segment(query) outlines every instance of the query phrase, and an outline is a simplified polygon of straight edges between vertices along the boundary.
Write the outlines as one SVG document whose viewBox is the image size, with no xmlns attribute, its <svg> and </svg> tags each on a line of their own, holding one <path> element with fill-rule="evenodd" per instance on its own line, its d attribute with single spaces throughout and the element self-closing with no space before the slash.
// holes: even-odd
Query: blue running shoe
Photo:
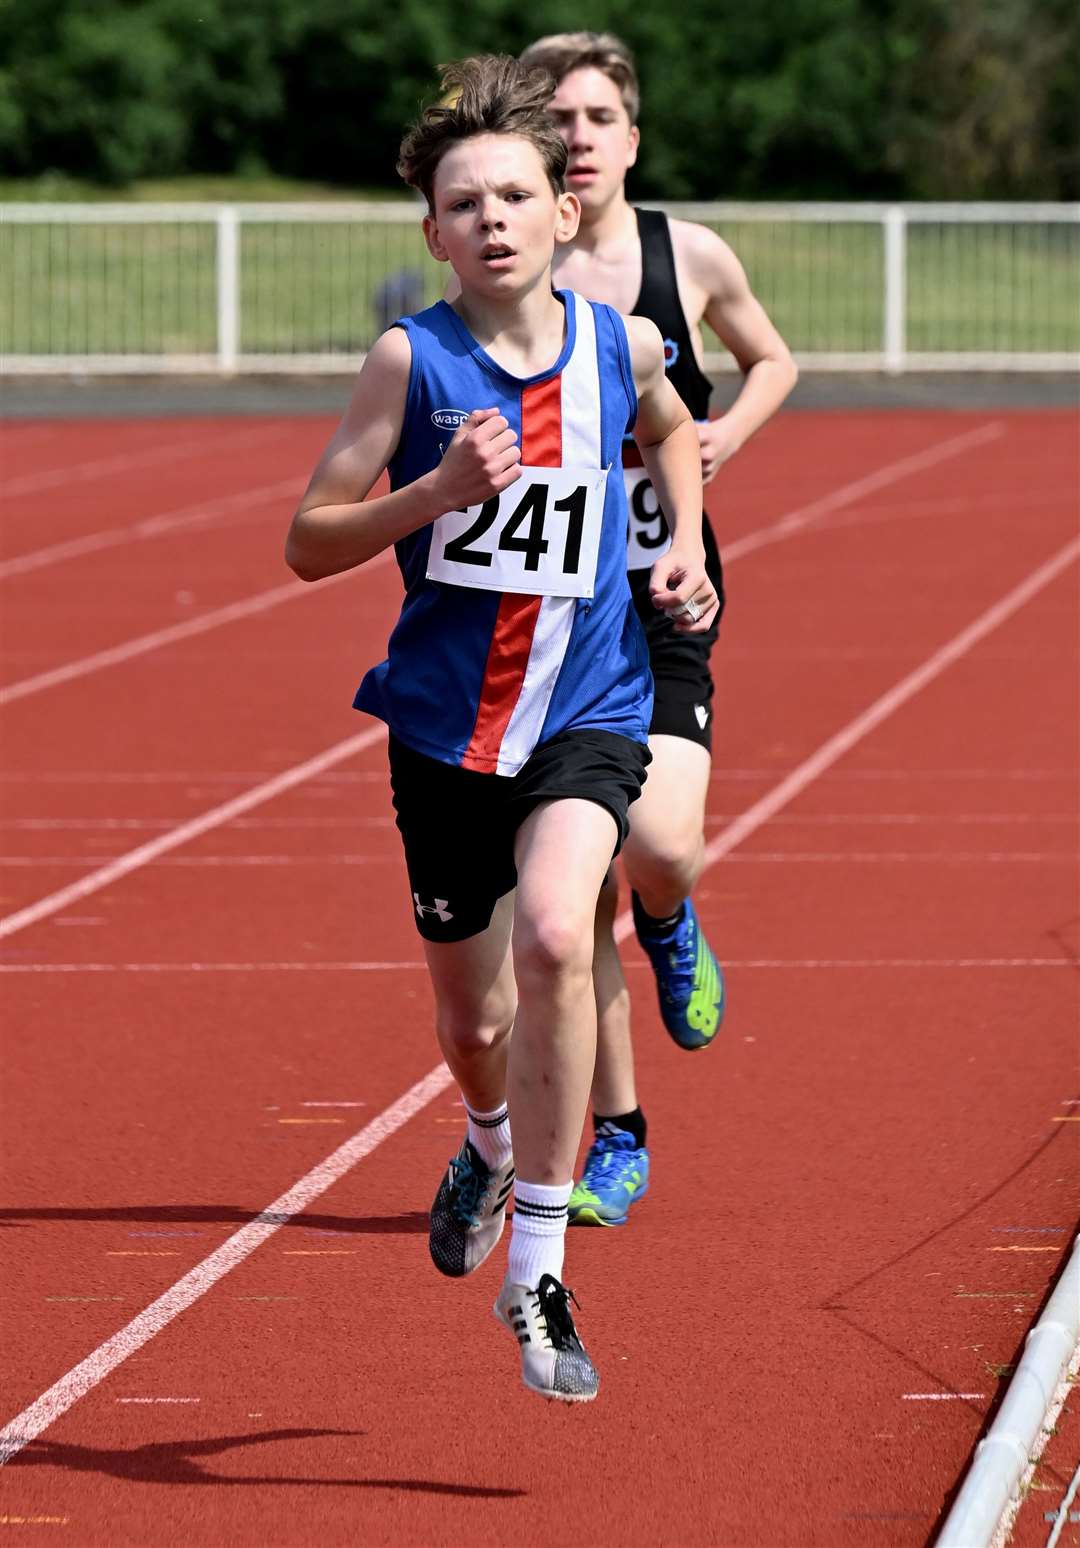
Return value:
<svg viewBox="0 0 1080 1548">
<path fill-rule="evenodd" d="M 621 1129 L 599 1133 L 588 1152 L 582 1179 L 575 1185 L 568 1203 L 568 1219 L 570 1225 L 619 1226 L 627 1222 L 629 1206 L 648 1192 L 649 1160 L 646 1148 L 638 1148 L 633 1135 Z"/>
<path fill-rule="evenodd" d="M 722 1022 L 725 1008 L 725 989 L 722 969 L 702 933 L 691 900 L 684 900 L 678 922 L 671 932 L 659 935 L 650 932 L 636 893 L 633 898 L 635 925 L 639 941 L 649 958 L 656 976 L 661 1016 L 666 1029 L 675 1042 L 685 1050 L 709 1047 Z"/>
</svg>

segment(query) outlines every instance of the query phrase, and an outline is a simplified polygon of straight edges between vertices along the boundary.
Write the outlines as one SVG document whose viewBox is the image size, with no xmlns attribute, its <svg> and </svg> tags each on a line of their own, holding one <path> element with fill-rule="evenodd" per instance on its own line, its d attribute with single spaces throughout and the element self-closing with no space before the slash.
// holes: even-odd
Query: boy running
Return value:
<svg viewBox="0 0 1080 1548">
<path fill-rule="evenodd" d="M 558 81 L 550 110 L 568 148 L 567 186 L 579 197 L 582 213 L 577 236 L 555 253 L 556 282 L 657 324 L 664 340 L 668 376 L 697 422 L 703 480 L 707 481 L 780 406 L 798 375 L 786 346 L 750 289 L 744 271 L 730 248 L 708 228 L 628 205 L 624 180 L 637 155 L 639 94 L 633 60 L 625 44 L 610 34 L 579 32 L 544 37 L 524 51 L 523 62 L 548 69 Z M 648 640 L 656 693 L 648 743 L 652 754 L 648 784 L 635 811 L 622 859 L 630 883 L 636 932 L 656 975 L 662 1020 L 675 1042 L 686 1049 L 709 1047 L 725 1011 L 722 971 L 699 927 L 690 895 L 703 866 L 704 814 L 711 764 L 712 682 L 708 659 L 716 639 L 719 610 L 708 628 L 688 635 L 649 602 L 650 568 L 670 542 L 663 503 L 634 444 L 626 445 L 624 471 L 630 514 L 628 565 L 632 594 Z M 612 933 L 618 893 L 611 884 L 603 890 L 597 922 L 596 987 L 599 1011 L 597 1062 L 592 1094 L 596 1139 L 569 1205 L 572 1223 L 622 1225 L 631 1202 L 645 1194 L 649 1172 L 645 1120 L 636 1098 L 627 988 Z M 703 319 L 715 331 L 743 371 L 744 383 L 733 406 L 717 420 L 707 417 L 711 387 L 701 368 Z M 702 526 L 707 568 L 722 605 L 723 583 L 716 542 L 707 518 Z"/>
<path fill-rule="evenodd" d="M 454 1278 L 476 1270 L 500 1240 L 511 1185 L 516 1197 L 507 1273 L 494 1312 L 519 1343 L 524 1384 L 545 1397 L 584 1402 L 596 1396 L 599 1377 L 576 1332 L 562 1275 L 567 1205 L 596 1053 L 591 934 L 598 894 L 644 779 L 651 698 L 648 653 L 625 576 L 626 495 L 615 469 L 629 427 L 674 524 L 673 543 L 653 571 L 654 600 L 687 633 L 706 630 L 719 604 L 703 562 L 698 435 L 664 372 L 662 340 L 654 326 L 550 286 L 553 251 L 575 235 L 580 205 L 563 187 L 567 150 L 546 113 L 552 80 L 508 57 L 488 56 L 447 67 L 442 87 L 454 104 L 429 107 L 402 141 L 398 172 L 428 200 L 423 232 L 434 258 L 452 265 L 461 292 L 384 332 L 368 355 L 343 420 L 316 469 L 290 530 L 286 559 L 299 576 L 313 580 L 362 564 L 394 542 L 406 592 L 386 660 L 366 674 L 354 703 L 388 722 L 391 785 L 408 868 L 412 910 L 435 990 L 438 1041 L 463 1094 L 468 1130 L 432 1205 L 429 1247 L 437 1268 Z M 392 492 L 364 500 L 385 467 Z"/>
</svg>

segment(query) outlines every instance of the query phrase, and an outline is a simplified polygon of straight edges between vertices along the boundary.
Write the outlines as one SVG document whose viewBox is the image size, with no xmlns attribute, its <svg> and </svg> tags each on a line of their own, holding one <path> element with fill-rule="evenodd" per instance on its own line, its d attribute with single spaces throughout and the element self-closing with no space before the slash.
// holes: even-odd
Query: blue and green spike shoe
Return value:
<svg viewBox="0 0 1080 1548">
<path fill-rule="evenodd" d="M 636 894 L 633 899 L 635 925 L 639 941 L 649 958 L 656 976 L 661 1016 L 666 1029 L 680 1047 L 691 1050 L 709 1047 L 722 1022 L 725 1008 L 725 989 L 722 969 L 702 933 L 691 900 L 684 901 L 678 922 L 673 930 L 662 935 L 650 933 Z"/>
<path fill-rule="evenodd" d="M 636 1146 L 634 1136 L 624 1130 L 606 1128 L 597 1135 L 587 1154 L 583 1177 L 575 1185 L 568 1203 L 569 1225 L 618 1226 L 626 1224 L 629 1207 L 648 1191 L 649 1161 L 647 1150 Z"/>
</svg>

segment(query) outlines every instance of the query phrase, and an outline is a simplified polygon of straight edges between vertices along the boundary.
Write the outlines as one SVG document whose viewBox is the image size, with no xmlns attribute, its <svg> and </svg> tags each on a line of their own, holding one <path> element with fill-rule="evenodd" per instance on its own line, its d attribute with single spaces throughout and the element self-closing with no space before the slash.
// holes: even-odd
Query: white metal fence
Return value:
<svg viewBox="0 0 1080 1548">
<path fill-rule="evenodd" d="M 392 317 L 436 300 L 447 273 L 425 253 L 417 205 L 332 203 L 312 204 L 0 204 L 0 358 L 8 373 L 351 372 Z M 674 216 L 704 222 L 721 233 L 741 257 L 755 290 L 805 368 L 841 370 L 1080 370 L 1080 204 L 745 204 L 662 205 Z M 727 369 L 733 362 L 708 335 L 707 369 Z"/>
</svg>

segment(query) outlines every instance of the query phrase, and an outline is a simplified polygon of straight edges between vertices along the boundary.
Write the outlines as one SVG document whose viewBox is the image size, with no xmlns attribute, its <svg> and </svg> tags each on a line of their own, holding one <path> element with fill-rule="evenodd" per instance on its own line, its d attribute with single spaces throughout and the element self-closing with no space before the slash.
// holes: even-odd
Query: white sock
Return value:
<svg viewBox="0 0 1080 1548">
<path fill-rule="evenodd" d="M 574 1185 L 572 1180 L 562 1185 L 548 1186 L 525 1182 L 519 1178 L 515 1185 L 515 1209 L 512 1219 L 512 1233 L 509 1251 L 508 1280 L 535 1290 L 542 1275 L 549 1274 L 561 1281 L 567 1220 L 567 1204 Z"/>
<path fill-rule="evenodd" d="M 493 1170 L 504 1167 L 512 1157 L 512 1144 L 507 1106 L 505 1102 L 492 1112 L 479 1112 L 466 1107 L 468 1139 L 484 1161 Z"/>
</svg>

